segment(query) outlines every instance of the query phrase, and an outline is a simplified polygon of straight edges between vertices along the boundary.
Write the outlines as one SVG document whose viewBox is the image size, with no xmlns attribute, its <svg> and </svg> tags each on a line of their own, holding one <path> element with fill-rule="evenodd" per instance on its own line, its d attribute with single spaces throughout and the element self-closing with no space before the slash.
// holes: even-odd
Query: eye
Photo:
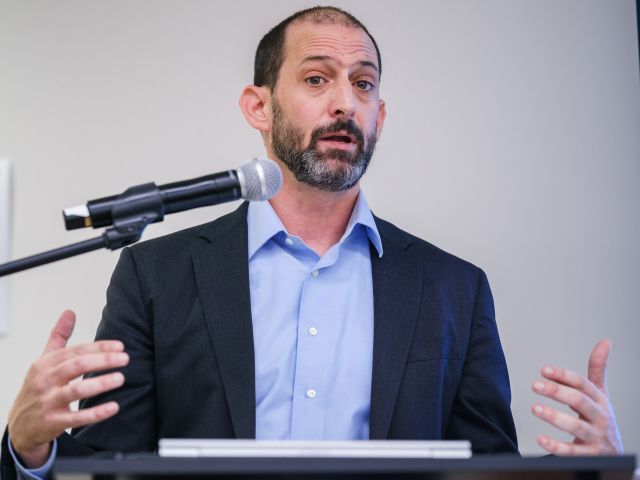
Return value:
<svg viewBox="0 0 640 480">
<path fill-rule="evenodd" d="M 366 80 L 359 80 L 353 83 L 359 89 L 363 91 L 367 91 L 371 90 L 374 86 L 372 83 Z"/>
<path fill-rule="evenodd" d="M 314 86 L 318 86 L 324 83 L 326 81 L 320 76 L 314 75 L 316 76 L 311 76 L 306 78 L 305 81 L 307 83 Z"/>
</svg>

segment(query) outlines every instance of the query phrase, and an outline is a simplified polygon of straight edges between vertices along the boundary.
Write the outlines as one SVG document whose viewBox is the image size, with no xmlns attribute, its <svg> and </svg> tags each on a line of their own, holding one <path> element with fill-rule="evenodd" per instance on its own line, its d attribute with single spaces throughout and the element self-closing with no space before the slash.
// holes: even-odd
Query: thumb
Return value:
<svg viewBox="0 0 640 480">
<path fill-rule="evenodd" d="M 45 354 L 65 347 L 73 331 L 75 325 L 76 317 L 75 313 L 70 310 L 65 310 L 58 319 L 50 334 L 46 345 L 44 351 Z"/>
<path fill-rule="evenodd" d="M 588 379 L 593 383 L 602 391 L 606 393 L 607 388 L 606 381 L 606 375 L 607 363 L 612 344 L 609 340 L 603 339 L 598 342 L 591 353 L 589 360 L 588 371 Z"/>
</svg>

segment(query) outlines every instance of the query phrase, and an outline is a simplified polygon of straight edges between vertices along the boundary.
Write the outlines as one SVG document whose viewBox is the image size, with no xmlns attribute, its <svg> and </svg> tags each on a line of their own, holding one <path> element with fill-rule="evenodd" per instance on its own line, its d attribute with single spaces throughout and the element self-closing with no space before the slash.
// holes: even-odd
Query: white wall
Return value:
<svg viewBox="0 0 640 480">
<path fill-rule="evenodd" d="M 11 223 L 10 215 L 11 209 L 11 184 L 10 163 L 9 159 L 4 158 L 0 158 L 0 264 L 10 261 Z M 6 277 L 0 279 L 0 335 L 5 334 L 8 328 L 9 310 L 9 279 Z"/>
<path fill-rule="evenodd" d="M 528 413 L 534 398 L 529 386 L 546 361 L 585 371 L 589 350 L 604 335 L 615 342 L 610 365 L 610 388 L 627 449 L 640 451 L 638 364 L 640 325 L 640 97 L 635 8 L 634 1 L 538 0 L 360 2 L 334 1 L 357 15 L 376 36 L 383 53 L 382 92 L 389 110 L 385 132 L 363 187 L 376 214 L 486 269 L 492 284 L 502 338 L 512 376 L 513 408 L 523 453 L 539 452 L 534 436 L 550 430 Z M 266 30 L 293 11 L 317 1 L 166 1 L 0 0 L 0 155 L 14 160 L 13 254 L 16 258 L 93 236 L 97 232 L 64 232 L 60 209 L 151 180 L 162 183 L 227 169 L 263 152 L 259 136 L 246 125 L 236 105 L 241 88 L 251 81 L 253 49 Z M 69 306 L 80 314 L 75 342 L 92 339 L 104 300 L 104 291 L 118 254 L 105 250 L 11 276 L 11 333 L 0 340 L 0 417 L 5 419 L 24 372 L 39 353 L 58 313 Z M 231 204 L 168 217 L 164 224 L 149 227 L 146 238 L 210 220 L 235 207 Z"/>
</svg>

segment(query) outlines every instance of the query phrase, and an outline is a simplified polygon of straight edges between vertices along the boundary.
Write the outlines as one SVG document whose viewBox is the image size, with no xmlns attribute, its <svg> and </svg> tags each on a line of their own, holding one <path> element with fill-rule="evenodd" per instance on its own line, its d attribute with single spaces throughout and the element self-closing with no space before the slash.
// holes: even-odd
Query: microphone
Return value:
<svg viewBox="0 0 640 480">
<path fill-rule="evenodd" d="M 274 196 L 282 186 L 282 174 L 277 164 L 270 159 L 256 158 L 243 164 L 237 169 L 158 186 L 154 182 L 131 187 L 122 194 L 91 200 L 87 204 L 63 209 L 63 216 L 67 230 L 89 227 L 98 228 L 112 225 L 114 220 L 152 212 L 152 222 L 162 221 L 165 214 L 174 213 L 204 206 L 213 205 L 242 198 L 251 201 L 264 201 Z"/>
</svg>

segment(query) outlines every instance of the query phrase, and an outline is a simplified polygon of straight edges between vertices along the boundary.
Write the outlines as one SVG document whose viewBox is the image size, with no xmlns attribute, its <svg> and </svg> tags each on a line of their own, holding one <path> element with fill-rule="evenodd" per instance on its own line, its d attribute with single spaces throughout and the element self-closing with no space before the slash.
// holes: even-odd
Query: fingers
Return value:
<svg viewBox="0 0 640 480">
<path fill-rule="evenodd" d="M 98 353 L 88 353 L 71 356 L 54 367 L 50 370 L 48 379 L 51 384 L 60 385 L 68 382 L 84 374 L 99 371 L 122 367 L 128 364 L 129 358 L 128 354 L 124 352 L 102 352 Z"/>
<path fill-rule="evenodd" d="M 65 310 L 58 319 L 51 332 L 44 350 L 45 354 L 52 351 L 60 349 L 65 347 L 73 331 L 75 325 L 76 317 L 74 312 L 70 310 Z"/>
<path fill-rule="evenodd" d="M 604 393 L 598 389 L 595 385 L 581 375 L 573 371 L 558 367 L 552 367 L 546 366 L 541 371 L 542 376 L 559 384 L 578 390 L 586 395 L 596 402 L 601 403 L 606 400 Z"/>
<path fill-rule="evenodd" d="M 595 384 L 601 391 L 606 392 L 607 390 L 606 379 L 607 363 L 612 344 L 609 340 L 603 339 L 597 343 L 590 355 L 588 367 L 588 379 Z"/>
<path fill-rule="evenodd" d="M 602 339 L 591 352 L 587 377 L 559 367 L 544 367 L 541 372 L 545 380 L 534 381 L 533 390 L 539 394 L 567 405 L 579 414 L 579 418 L 536 403 L 532 408 L 533 414 L 562 431 L 570 433 L 575 437 L 573 443 L 561 442 L 547 436 L 538 436 L 538 443 L 542 448 L 556 455 L 584 455 L 603 454 L 614 455 L 623 453 L 623 446 L 613 410 L 609 400 L 606 384 L 607 361 L 611 348 L 611 341 Z"/>
<path fill-rule="evenodd" d="M 56 395 L 58 403 L 65 406 L 74 401 L 95 396 L 114 389 L 118 388 L 124 384 L 124 375 L 118 371 L 114 373 L 107 374 L 66 385 L 59 390 Z"/>
<path fill-rule="evenodd" d="M 124 344 L 117 340 L 102 340 L 89 343 L 77 345 L 53 351 L 45 356 L 44 362 L 51 365 L 54 365 L 72 357 L 88 353 L 113 352 L 120 352 L 124 351 Z"/>
<path fill-rule="evenodd" d="M 586 443 L 590 443 L 596 441 L 598 437 L 598 432 L 590 423 L 574 416 L 561 412 L 547 406 L 539 404 L 535 404 L 531 410 L 537 417 L 558 428 L 573 435 L 576 439 Z"/>
<path fill-rule="evenodd" d="M 119 408 L 118 404 L 114 400 L 88 409 L 81 409 L 77 411 L 67 411 L 62 413 L 56 414 L 52 420 L 61 425 L 64 425 L 64 428 L 76 428 L 82 426 L 87 425 L 101 421 L 113 416 L 118 412 Z"/>
<path fill-rule="evenodd" d="M 533 383 L 533 390 L 537 393 L 557 401 L 568 406 L 577 413 L 581 415 L 586 419 L 593 422 L 597 421 L 603 416 L 603 408 L 595 402 L 588 396 L 582 392 L 574 388 L 559 384 L 554 382 L 537 381 Z"/>
<path fill-rule="evenodd" d="M 94 342 L 83 344 L 73 346 L 68 348 L 69 352 L 74 354 L 78 354 L 102 352 L 119 352 L 124 351 L 124 345 L 121 341 L 117 340 L 101 340 Z"/>
<path fill-rule="evenodd" d="M 562 442 L 547 436 L 541 435 L 537 437 L 537 442 L 539 446 L 553 454 L 559 456 L 583 456 L 592 455 L 598 453 L 591 445 L 584 445 Z"/>
<path fill-rule="evenodd" d="M 50 334 L 42 356 L 32 364 L 9 414 L 9 429 L 14 447 L 20 452 L 32 452 L 48 445 L 50 441 L 66 429 L 97 422 L 115 415 L 119 408 L 116 402 L 110 402 L 76 412 L 70 411 L 69 403 L 75 400 L 96 396 L 124 385 L 124 376 L 118 372 L 106 374 L 69 384 L 70 381 L 86 373 L 123 367 L 129 363 L 129 356 L 124 351 L 124 345 L 121 341 L 108 340 L 66 347 L 74 328 L 76 317 L 72 311 L 66 310 L 58 319 Z"/>
</svg>

